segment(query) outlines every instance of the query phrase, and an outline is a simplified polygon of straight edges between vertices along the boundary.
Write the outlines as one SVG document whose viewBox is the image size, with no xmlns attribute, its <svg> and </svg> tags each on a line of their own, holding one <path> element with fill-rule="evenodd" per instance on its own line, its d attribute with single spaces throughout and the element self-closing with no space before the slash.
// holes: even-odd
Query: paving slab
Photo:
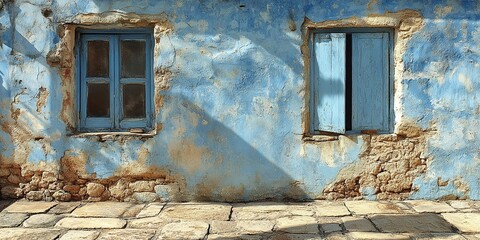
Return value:
<svg viewBox="0 0 480 240">
<path fill-rule="evenodd" d="M 4 213 L 0 214 L 0 227 L 15 227 L 20 225 L 24 220 L 28 218 L 28 216 L 27 214 L 17 213 Z"/>
<path fill-rule="evenodd" d="M 458 210 L 461 210 L 475 207 L 475 203 L 473 201 L 465 200 L 454 200 L 452 201 L 448 201 L 449 205 Z"/>
<path fill-rule="evenodd" d="M 342 217 L 342 221 L 344 225 L 346 230 L 350 232 L 377 232 L 377 230 L 370 220 L 365 218 L 359 217 L 348 216 L 346 217 Z"/>
<path fill-rule="evenodd" d="M 367 201 L 348 201 L 344 203 L 348 209 L 358 215 L 381 214 L 398 214 L 402 213 L 402 209 L 400 207 L 393 203 L 389 202 Z"/>
<path fill-rule="evenodd" d="M 166 219 L 174 219 L 197 220 L 228 220 L 230 215 L 231 205 L 225 204 L 210 204 L 188 203 L 178 203 L 174 204 L 167 204 L 158 217 Z"/>
<path fill-rule="evenodd" d="M 406 201 L 406 203 L 410 204 L 415 211 L 421 213 L 428 213 L 426 212 L 433 213 L 434 213 L 455 212 L 456 210 L 445 202 L 441 202 L 422 200 L 414 200 L 410 201 Z"/>
<path fill-rule="evenodd" d="M 115 218 L 90 218 L 92 217 L 84 218 L 74 218 L 69 217 L 61 219 L 54 227 L 64 228 L 75 229 L 104 229 L 123 228 L 126 224 L 126 220 Z"/>
<path fill-rule="evenodd" d="M 334 223 L 325 223 L 327 224 L 322 224 L 321 223 L 320 228 L 323 234 L 329 234 L 335 232 L 341 232 L 343 230 L 340 224 Z"/>
<path fill-rule="evenodd" d="M 94 203 L 88 203 L 82 206 L 75 209 L 71 214 L 72 216 L 91 217 L 120 217 L 126 210 L 130 208 L 134 204 L 122 202 L 96 202 Z"/>
<path fill-rule="evenodd" d="M 287 216 L 291 216 L 289 209 L 289 205 L 281 203 L 269 202 L 254 202 L 256 203 L 236 204 L 234 205 L 232 211 L 232 220 L 272 220 Z"/>
<path fill-rule="evenodd" d="M 322 239 L 325 240 L 351 240 L 346 234 L 338 232 L 335 232 L 328 234 L 323 237 Z"/>
<path fill-rule="evenodd" d="M 452 224 L 458 229 L 462 232 L 467 233 L 480 233 L 480 213 L 443 213 L 442 215 L 448 222 Z"/>
<path fill-rule="evenodd" d="M 11 200 L 0 200 L 0 212 L 11 204 L 14 202 Z"/>
<path fill-rule="evenodd" d="M 70 230 L 62 236 L 61 237 L 59 240 L 95 240 L 98 236 L 100 233 L 99 231 L 95 231 L 91 230 L 92 231 L 82 230 Z"/>
<path fill-rule="evenodd" d="M 383 240 L 387 239 L 392 240 L 410 240 L 411 238 L 409 234 L 403 233 L 389 233 L 369 232 L 352 232 L 350 233 L 346 234 L 352 238 L 350 239 L 361 240 Z"/>
<path fill-rule="evenodd" d="M 137 219 L 128 220 L 128 223 L 127 228 L 140 229 L 157 229 L 161 228 L 170 223 L 174 222 L 178 222 L 180 220 L 174 220 L 170 219 L 160 218 L 157 216 L 153 217 L 149 217 Z"/>
<path fill-rule="evenodd" d="M 108 230 L 101 233 L 97 240 L 128 240 L 132 239 L 139 240 L 150 240 L 155 234 L 155 230 L 143 229 L 116 229 L 114 230 Z"/>
<path fill-rule="evenodd" d="M 0 240 L 13 240 L 11 239 L 20 240 L 53 240 L 57 238 L 61 233 L 61 231 L 57 229 L 39 229 L 17 228 L 3 228 L 2 230 L 1 228 Z"/>
<path fill-rule="evenodd" d="M 288 217 L 284 217 L 277 219 L 275 227 L 275 231 L 285 232 L 290 233 L 319 233 L 318 224 L 315 218 L 314 217 L 304 216 L 292 216 Z"/>
<path fill-rule="evenodd" d="M 152 203 L 148 205 L 137 214 L 137 217 L 141 218 L 146 217 L 150 217 L 158 215 L 165 205 L 165 203 Z"/>
<path fill-rule="evenodd" d="M 80 202 L 60 202 L 54 207 L 48 211 L 48 213 L 55 214 L 61 214 L 70 213 L 82 203 Z"/>
<path fill-rule="evenodd" d="M 396 233 L 446 233 L 454 231 L 451 224 L 450 224 L 438 215 L 434 214 L 427 213 L 425 214 L 419 214 L 397 215 L 375 215 L 370 217 L 371 220 L 375 225 L 381 232 Z"/>
<path fill-rule="evenodd" d="M 27 228 L 40 228 L 53 227 L 57 221 L 61 219 L 63 217 L 62 216 L 51 214 L 38 214 L 30 216 L 27 220 L 23 221 L 23 226 Z"/>
<path fill-rule="evenodd" d="M 4 211 L 12 213 L 32 213 L 30 214 L 39 213 L 44 213 L 46 212 L 51 208 L 58 204 L 55 202 L 43 202 L 37 201 L 33 202 L 27 201 L 18 201 L 5 208 Z"/>
<path fill-rule="evenodd" d="M 463 238 L 464 237 L 469 240 L 479 240 L 480 238 L 480 234 L 463 234 Z"/>
<path fill-rule="evenodd" d="M 334 217 L 347 216 L 351 214 L 349 210 L 345 206 L 344 202 L 336 201 L 331 201 L 333 202 L 327 201 L 315 201 L 313 205 L 314 207 L 315 213 L 317 217 Z"/>
<path fill-rule="evenodd" d="M 274 221 L 264 220 L 246 220 L 244 221 L 212 221 L 209 232 L 214 234 L 238 232 L 244 234 L 268 233 L 272 231 L 275 224 Z"/>
<path fill-rule="evenodd" d="M 294 216 L 312 216 L 316 213 L 314 212 L 315 208 L 311 204 L 295 203 L 289 203 L 287 204 L 288 208 L 288 211 L 289 215 Z"/>
<path fill-rule="evenodd" d="M 133 218 L 137 216 L 145 206 L 145 204 L 134 204 L 125 211 L 122 215 L 123 218 Z"/>
<path fill-rule="evenodd" d="M 209 234 L 207 239 L 210 240 L 263 240 L 268 239 L 269 236 L 263 235 L 245 235 L 237 233 L 226 233 L 222 234 Z M 281 239 L 284 240 L 284 238 Z"/>
<path fill-rule="evenodd" d="M 429 233 L 427 234 L 418 234 L 413 236 L 413 239 L 420 240 L 466 240 L 466 238 L 459 234 L 455 233 Z"/>
<path fill-rule="evenodd" d="M 170 223 L 163 227 L 159 235 L 159 239 L 165 240 L 170 239 L 204 239 L 208 232 L 209 224 L 205 222 L 199 221 L 189 221 L 191 222 L 186 222 Z"/>
<path fill-rule="evenodd" d="M 267 239 L 272 240 L 319 240 L 324 239 L 318 234 L 289 234 L 285 233 L 283 234 L 276 234 L 269 238 Z"/>
</svg>

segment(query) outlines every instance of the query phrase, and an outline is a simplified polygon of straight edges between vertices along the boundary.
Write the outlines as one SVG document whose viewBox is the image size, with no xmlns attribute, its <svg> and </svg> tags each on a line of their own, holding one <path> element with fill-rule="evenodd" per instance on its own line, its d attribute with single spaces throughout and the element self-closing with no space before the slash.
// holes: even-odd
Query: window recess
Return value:
<svg viewBox="0 0 480 240">
<path fill-rule="evenodd" d="M 77 75 L 78 81 L 79 131 L 127 131 L 134 129 L 151 130 L 153 121 L 153 105 L 152 101 L 153 91 L 152 68 L 153 57 L 152 36 L 151 31 L 115 31 L 85 30 L 79 32 L 77 42 L 78 70 Z"/>
<path fill-rule="evenodd" d="M 311 56 L 310 61 L 311 92 L 310 106 L 311 110 L 310 123 L 310 132 L 314 134 L 329 133 L 342 134 L 360 132 L 364 130 L 372 130 L 382 133 L 390 132 L 392 128 L 392 55 L 393 32 L 389 29 L 367 28 L 361 29 L 339 29 L 328 31 L 316 31 L 311 34 L 310 41 Z"/>
</svg>

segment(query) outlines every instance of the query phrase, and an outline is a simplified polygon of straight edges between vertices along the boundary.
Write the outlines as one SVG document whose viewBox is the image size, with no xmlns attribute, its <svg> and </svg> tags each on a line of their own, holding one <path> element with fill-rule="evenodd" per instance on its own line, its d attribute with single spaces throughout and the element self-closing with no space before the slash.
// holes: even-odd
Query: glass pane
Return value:
<svg viewBox="0 0 480 240">
<path fill-rule="evenodd" d="M 109 117 L 110 103 L 110 91 L 108 83 L 103 83 L 99 84 L 95 83 L 96 84 L 88 84 L 87 103 L 87 117 Z"/>
<path fill-rule="evenodd" d="M 133 41 L 122 41 L 121 44 L 121 78 L 144 78 L 145 76 L 146 62 L 145 41 Z"/>
<path fill-rule="evenodd" d="M 88 41 L 87 60 L 87 77 L 109 77 L 109 41 Z"/>
<path fill-rule="evenodd" d="M 123 87 L 123 112 L 125 118 L 146 118 L 145 95 L 145 84 L 124 84 Z"/>
</svg>

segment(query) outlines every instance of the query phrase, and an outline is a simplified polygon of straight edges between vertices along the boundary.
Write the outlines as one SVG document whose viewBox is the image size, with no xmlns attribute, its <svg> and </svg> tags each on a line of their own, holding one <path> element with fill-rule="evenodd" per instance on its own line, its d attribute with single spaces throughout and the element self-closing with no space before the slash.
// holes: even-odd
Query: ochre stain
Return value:
<svg viewBox="0 0 480 240">
<path fill-rule="evenodd" d="M 378 0 L 370 0 L 368 4 L 367 5 L 367 9 L 370 11 L 372 11 L 374 6 L 378 4 Z"/>
<path fill-rule="evenodd" d="M 67 182 L 73 182 L 79 178 L 79 177 L 84 178 L 91 178 L 94 176 L 89 176 L 86 171 L 86 165 L 88 158 L 87 154 L 83 152 L 79 153 L 73 150 L 67 150 L 64 154 L 60 160 L 60 172 L 63 176 Z"/>
<path fill-rule="evenodd" d="M 47 98 L 49 94 L 45 87 L 40 87 L 36 96 L 37 99 L 36 108 L 37 106 L 36 110 L 39 114 L 44 107 L 45 107 Z"/>
<path fill-rule="evenodd" d="M 202 158 L 207 158 L 211 155 L 210 151 L 206 148 L 197 146 L 192 139 L 187 139 L 180 142 L 174 141 L 168 145 L 168 151 L 171 158 L 176 164 L 184 169 L 189 173 L 192 173 L 198 170 L 202 165 Z"/>
</svg>

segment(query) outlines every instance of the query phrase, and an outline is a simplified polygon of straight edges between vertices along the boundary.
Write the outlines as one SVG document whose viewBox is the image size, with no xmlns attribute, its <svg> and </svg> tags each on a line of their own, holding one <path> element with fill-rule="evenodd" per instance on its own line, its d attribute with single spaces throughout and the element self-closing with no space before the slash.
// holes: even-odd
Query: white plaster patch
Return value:
<svg viewBox="0 0 480 240">
<path fill-rule="evenodd" d="M 471 79 L 466 75 L 462 73 L 461 72 L 458 76 L 458 79 L 461 84 L 466 88 L 467 92 L 471 92 L 472 90 L 472 86 Z"/>
<path fill-rule="evenodd" d="M 267 5 L 267 10 L 262 12 L 260 12 L 260 15 L 263 21 L 268 22 L 272 21 L 271 20 L 270 11 L 269 12 L 270 8 L 270 5 Z"/>
</svg>

